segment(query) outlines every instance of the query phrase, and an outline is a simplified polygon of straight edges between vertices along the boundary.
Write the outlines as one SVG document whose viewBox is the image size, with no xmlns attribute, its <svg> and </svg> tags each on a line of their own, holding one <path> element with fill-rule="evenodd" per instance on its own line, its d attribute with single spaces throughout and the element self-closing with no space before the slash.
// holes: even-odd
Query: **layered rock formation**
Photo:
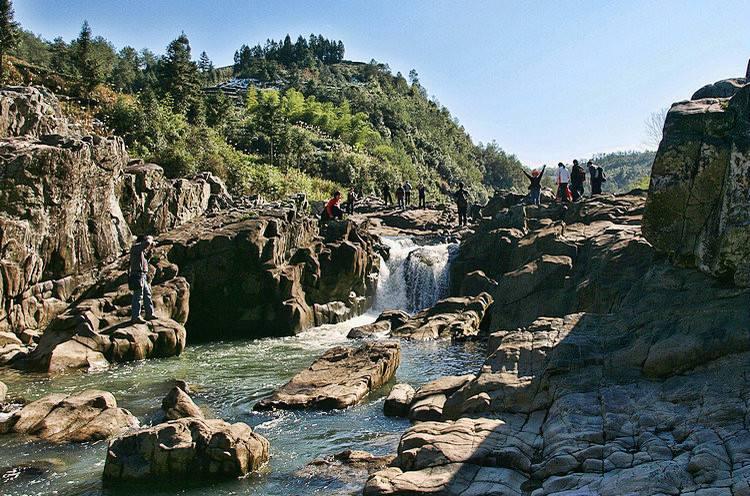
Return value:
<svg viewBox="0 0 750 496">
<path fill-rule="evenodd" d="M 498 211 L 494 217 L 479 226 L 475 235 L 463 242 L 451 269 L 451 280 L 454 293 L 474 295 L 486 292 L 495 300 L 490 311 L 492 329 L 514 328 L 530 324 L 539 316 L 561 316 L 580 311 L 600 313 L 607 312 L 619 303 L 623 295 L 652 266 L 654 251 L 640 233 L 640 223 L 645 197 L 642 191 L 620 196 L 602 196 L 564 209 L 557 206 L 538 207 L 518 205 Z"/>
<path fill-rule="evenodd" d="M 65 117 L 55 96 L 41 88 L 14 88 L 0 90 L 0 257 L 0 365 L 12 362 L 20 368 L 47 371 L 87 368 L 118 362 L 180 354 L 186 343 L 186 327 L 193 339 L 287 335 L 324 323 L 342 321 L 368 308 L 378 272 L 377 240 L 350 222 L 333 222 L 322 234 L 307 213 L 305 199 L 264 205 L 230 197 L 221 181 L 206 172 L 189 179 L 167 179 L 159 165 L 131 161 L 120 138 L 93 135 Z M 159 235 L 150 270 L 158 319 L 145 325 L 129 325 L 130 304 L 127 286 L 127 254 L 135 234 Z"/>
<path fill-rule="evenodd" d="M 456 272 L 483 270 L 457 280 L 456 291 L 487 289 L 494 297 L 488 357 L 478 374 L 422 405 L 423 421 L 403 434 L 393 466 L 374 474 L 366 484 L 365 495 L 464 494 L 516 494 L 520 495 L 579 494 L 747 494 L 750 487 L 750 432 L 748 426 L 750 387 L 750 318 L 748 289 L 723 286 L 701 272 L 671 266 L 642 236 L 638 225 L 645 198 L 641 195 L 606 196 L 564 209 L 513 207 L 502 209 L 461 246 Z"/>
<path fill-rule="evenodd" d="M 745 79 L 733 79 L 715 83 L 698 90 L 691 100 L 674 104 L 668 113 L 664 129 L 664 135 L 653 165 L 649 195 L 643 221 L 643 234 L 656 248 L 667 253 L 681 265 L 698 267 L 706 273 L 723 278 L 743 287 L 750 286 L 750 177 L 750 87 Z"/>
<path fill-rule="evenodd" d="M 51 394 L 26 405 L 14 412 L 4 415 L 0 425 L 0 432 L 5 433 L 11 432 L 30 436 L 34 438 L 56 443 L 65 442 L 85 442 L 107 439 L 118 435 L 124 431 L 138 427 L 138 421 L 128 411 L 118 407 L 114 396 L 108 392 L 93 390 L 88 390 L 73 395 L 61 394 Z"/>
<path fill-rule="evenodd" d="M 190 417 L 164 423 L 132 433 L 116 439 L 110 444 L 104 468 L 104 483 L 157 480 L 200 481 L 241 477 L 258 469 L 269 460 L 269 443 L 265 438 L 253 432 L 249 426 L 243 423 L 230 424 L 221 420 L 208 420 Z"/>
<path fill-rule="evenodd" d="M 400 344 L 395 341 L 382 341 L 366 344 L 358 348 L 344 347 L 335 347 L 329 350 L 318 359 L 307 369 L 295 375 L 289 382 L 255 405 L 255 410 L 312 408 L 319 409 L 341 409 L 360 403 L 370 392 L 379 388 L 392 379 L 400 363 Z"/>
</svg>

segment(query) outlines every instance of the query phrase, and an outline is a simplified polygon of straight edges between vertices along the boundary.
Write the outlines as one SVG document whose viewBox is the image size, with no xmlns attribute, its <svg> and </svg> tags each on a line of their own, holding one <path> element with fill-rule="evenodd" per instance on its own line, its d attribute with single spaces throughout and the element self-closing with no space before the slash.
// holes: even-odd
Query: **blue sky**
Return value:
<svg viewBox="0 0 750 496">
<path fill-rule="evenodd" d="M 347 59 L 368 61 L 373 58 L 405 74 L 415 67 L 424 86 L 461 121 L 476 142 L 495 139 L 506 151 L 514 153 L 528 166 L 565 161 L 599 152 L 644 148 L 646 140 L 644 122 L 650 113 L 688 97 L 700 86 L 723 78 L 743 75 L 750 53 L 750 4 L 747 0 L 714 2 L 684 1 L 435 1 L 350 0 L 346 1 L 156 0 L 15 0 L 16 16 L 23 26 L 50 39 L 59 35 L 68 40 L 76 37 L 83 19 L 88 19 L 95 34 L 104 35 L 119 48 L 127 44 L 160 52 L 183 30 L 189 37 L 196 57 L 204 49 L 217 65 L 231 64 L 233 53 L 242 43 L 254 44 L 270 37 L 316 33 L 345 41 Z"/>
</svg>

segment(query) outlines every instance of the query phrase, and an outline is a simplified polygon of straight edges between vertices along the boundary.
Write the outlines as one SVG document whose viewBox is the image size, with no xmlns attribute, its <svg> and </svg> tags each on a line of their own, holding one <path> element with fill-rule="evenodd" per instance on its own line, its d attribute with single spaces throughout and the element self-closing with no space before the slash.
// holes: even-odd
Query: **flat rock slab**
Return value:
<svg viewBox="0 0 750 496">
<path fill-rule="evenodd" d="M 439 301 L 431 308 L 418 313 L 405 322 L 391 321 L 391 336 L 406 339 L 423 341 L 436 340 L 443 340 L 462 341 L 476 338 L 493 299 L 488 293 L 481 293 L 477 296 L 455 297 L 449 298 Z M 383 320 L 382 316 L 377 320 Z"/>
<path fill-rule="evenodd" d="M 253 432 L 249 426 L 243 423 L 230 424 L 222 420 L 209 420 L 194 418 L 184 418 L 140 430 L 115 439 L 109 447 L 104 470 L 104 480 L 111 483 L 138 480 L 197 480 L 241 477 L 261 467 L 269 459 L 269 442 L 263 437 Z"/>
<path fill-rule="evenodd" d="M 28 404 L 5 418 L 0 424 L 0 432 L 24 434 L 51 442 L 85 442 L 106 439 L 120 434 L 126 430 L 139 427 L 137 419 L 126 410 L 118 407 L 115 398 L 111 393 L 97 390 L 87 390 L 74 395 L 52 394 Z"/>
<path fill-rule="evenodd" d="M 286 384 L 277 390 L 269 397 L 257 403 L 253 409 L 259 410 L 282 409 L 342 409 L 359 403 L 372 391 L 376 390 L 393 378 L 400 363 L 400 344 L 395 341 L 383 341 L 366 344 L 358 348 L 348 347 L 336 347 L 329 350 L 312 364 L 309 368 L 297 374 Z"/>
</svg>

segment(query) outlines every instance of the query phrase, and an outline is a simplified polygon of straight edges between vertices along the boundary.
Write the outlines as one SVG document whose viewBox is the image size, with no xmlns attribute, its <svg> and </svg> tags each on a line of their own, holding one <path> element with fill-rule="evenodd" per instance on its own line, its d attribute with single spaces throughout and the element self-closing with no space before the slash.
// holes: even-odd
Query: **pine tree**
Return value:
<svg viewBox="0 0 750 496">
<path fill-rule="evenodd" d="M 168 45 L 166 55 L 163 61 L 160 82 L 163 91 L 171 95 L 174 103 L 175 110 L 180 112 L 185 113 L 197 103 L 200 86 L 200 76 L 196 62 L 191 61 L 191 48 L 187 36 L 183 33 Z"/>
<path fill-rule="evenodd" d="M 212 62 L 204 50 L 200 55 L 197 67 L 201 74 L 203 82 L 206 85 L 213 81 L 214 66 Z"/>
<path fill-rule="evenodd" d="M 7 52 L 15 47 L 18 41 L 19 27 L 18 23 L 14 19 L 14 12 L 11 0 L 0 0 L 0 82 L 4 81 L 5 71 L 5 56 Z"/>
<path fill-rule="evenodd" d="M 92 49 L 92 32 L 88 22 L 84 21 L 79 36 L 74 43 L 74 64 L 83 83 L 84 88 L 89 92 L 98 84 L 103 81 L 104 76 L 103 71 L 103 66 L 96 58 Z"/>
</svg>

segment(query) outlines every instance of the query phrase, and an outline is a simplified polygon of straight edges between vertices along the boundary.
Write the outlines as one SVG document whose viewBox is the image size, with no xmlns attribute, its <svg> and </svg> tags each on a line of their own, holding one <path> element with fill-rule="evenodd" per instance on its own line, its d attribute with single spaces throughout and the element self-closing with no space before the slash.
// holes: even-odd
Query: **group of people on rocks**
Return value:
<svg viewBox="0 0 750 496">
<path fill-rule="evenodd" d="M 585 193 L 586 170 L 574 159 L 572 169 L 568 170 L 562 162 L 558 163 L 558 167 L 555 176 L 555 182 L 557 186 L 556 201 L 563 203 L 576 202 L 583 198 Z M 541 170 L 535 169 L 529 173 L 523 171 L 529 181 L 529 203 L 539 205 L 541 200 L 542 180 L 546 168 L 545 164 Z M 590 160 L 587 165 L 589 174 L 591 197 L 602 193 L 602 183 L 606 181 L 606 177 L 601 166 L 595 164 Z"/>
<path fill-rule="evenodd" d="M 411 193 L 413 188 L 410 182 L 408 180 L 401 184 L 398 185 L 395 191 L 396 198 L 398 207 L 403 210 L 411 205 Z M 426 208 L 426 187 L 422 181 L 417 187 L 418 195 L 418 208 Z M 391 188 L 389 184 L 385 183 L 382 188 L 382 197 L 383 201 L 386 206 L 394 204 L 391 194 Z"/>
</svg>

